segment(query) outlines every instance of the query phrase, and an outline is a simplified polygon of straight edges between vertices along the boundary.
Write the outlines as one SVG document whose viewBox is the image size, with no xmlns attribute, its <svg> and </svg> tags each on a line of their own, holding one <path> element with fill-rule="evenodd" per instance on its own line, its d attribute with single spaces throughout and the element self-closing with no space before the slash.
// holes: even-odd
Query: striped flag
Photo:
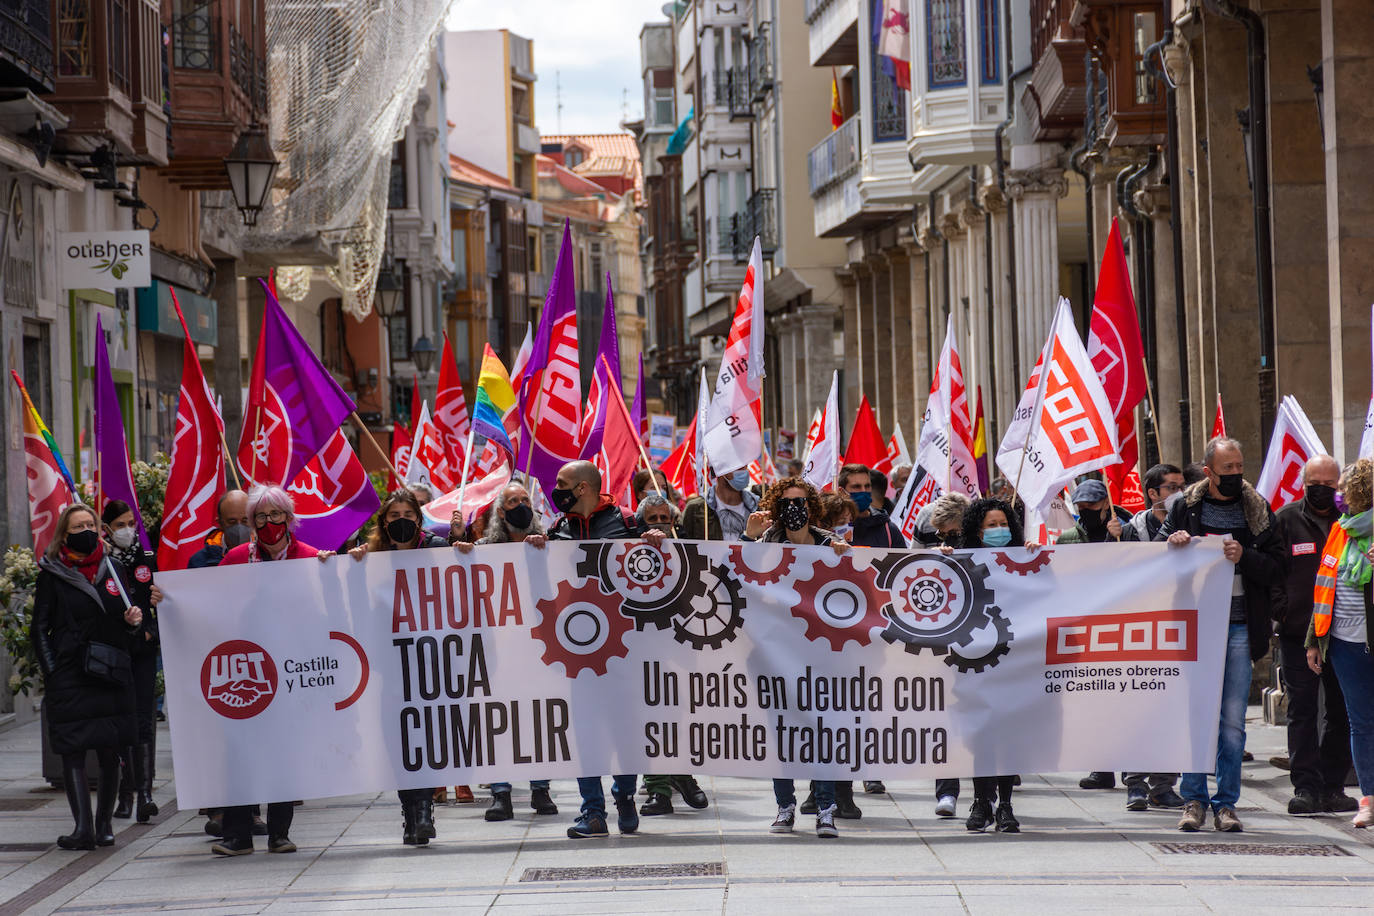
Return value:
<svg viewBox="0 0 1374 916">
<path fill-rule="evenodd" d="M 517 425 L 516 405 L 517 401 L 515 393 L 505 368 L 491 346 L 487 343 L 480 372 L 472 419 L 473 433 L 491 442 L 504 451 L 510 463 L 514 464 L 514 447 L 509 435 L 509 426 L 512 421 Z"/>
</svg>

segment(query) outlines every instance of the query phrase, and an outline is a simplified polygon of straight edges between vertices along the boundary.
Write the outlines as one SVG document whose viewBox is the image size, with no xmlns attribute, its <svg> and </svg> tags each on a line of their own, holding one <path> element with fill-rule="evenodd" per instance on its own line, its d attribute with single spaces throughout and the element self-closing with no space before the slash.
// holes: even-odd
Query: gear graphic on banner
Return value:
<svg viewBox="0 0 1374 916">
<path fill-rule="evenodd" d="M 796 564 L 796 551 L 790 548 L 782 547 L 780 560 L 772 569 L 765 571 L 756 570 L 745 562 L 743 546 L 739 544 L 732 544 L 729 549 L 730 564 L 736 576 L 742 581 L 752 585 L 761 586 L 777 584 L 793 570 Z"/>
<path fill-rule="evenodd" d="M 992 608 L 990 612 L 991 626 L 984 627 L 974 633 L 966 645 L 959 647 L 952 647 L 944 660 L 946 664 L 964 673 L 980 673 L 986 669 L 995 666 L 1002 657 L 1008 654 L 1014 637 L 1009 623 L 998 608 Z"/>
<path fill-rule="evenodd" d="M 602 590 L 622 597 L 620 612 L 632 618 L 636 631 L 651 625 L 658 629 L 667 629 L 675 618 L 692 612 L 692 599 L 704 596 L 709 583 L 706 576 L 709 561 L 693 545 L 668 541 L 662 549 L 637 541 L 601 541 L 582 544 L 584 558 L 578 561 L 576 572 L 582 577 L 600 582 Z"/>
<path fill-rule="evenodd" d="M 1051 564 L 1052 549 L 1042 547 L 1033 552 L 1024 548 L 1018 549 L 1017 553 L 1026 556 L 1025 560 L 1014 560 L 1010 551 L 995 551 L 994 560 L 998 566 L 1007 572 L 1024 577 L 1039 572 Z"/>
<path fill-rule="evenodd" d="M 888 600 L 888 593 L 879 588 L 873 568 L 857 569 L 851 555 L 845 554 L 833 567 L 818 559 L 812 565 L 810 578 L 794 583 L 800 600 L 791 610 L 792 615 L 806 622 L 806 637 L 812 642 L 827 641 L 835 652 L 841 651 L 845 643 L 852 641 L 863 647 L 872 643 L 872 629 L 884 626 L 888 620 L 881 611 Z"/>
<path fill-rule="evenodd" d="M 881 609 L 888 622 L 881 635 L 889 643 L 903 643 L 906 651 L 915 654 L 926 648 L 936 655 L 946 655 L 951 645 L 965 646 L 976 631 L 989 624 L 994 596 L 986 581 L 990 572 L 985 565 L 977 564 L 967 557 L 894 553 L 872 562 L 879 586 L 887 591 L 888 603 Z"/>
<path fill-rule="evenodd" d="M 555 597 L 542 599 L 535 604 L 541 619 L 530 631 L 546 648 L 540 660 L 547 666 L 559 661 L 564 664 L 566 677 L 575 678 L 584 670 L 590 669 L 596 675 L 606 675 L 608 661 L 614 657 L 624 658 L 629 653 L 623 637 L 634 628 L 632 621 L 620 613 L 622 599 L 618 594 L 605 594 L 596 580 L 589 580 L 577 586 L 568 581 L 560 582 Z"/>
<path fill-rule="evenodd" d="M 730 568 L 723 564 L 718 564 L 710 568 L 708 587 L 703 595 L 691 600 L 691 612 L 673 619 L 674 638 L 679 642 L 690 645 L 697 649 L 719 649 L 724 643 L 735 639 L 743 622 L 742 613 L 746 603 L 741 594 L 741 584 L 732 576 Z"/>
</svg>

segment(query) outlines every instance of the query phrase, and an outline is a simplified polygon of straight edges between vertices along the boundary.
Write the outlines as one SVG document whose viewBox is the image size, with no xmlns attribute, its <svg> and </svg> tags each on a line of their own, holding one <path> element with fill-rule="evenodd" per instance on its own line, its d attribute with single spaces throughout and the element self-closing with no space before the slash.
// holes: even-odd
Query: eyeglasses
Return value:
<svg viewBox="0 0 1374 916">
<path fill-rule="evenodd" d="M 286 520 L 287 514 L 282 510 L 277 509 L 266 513 L 262 512 L 256 513 L 254 517 L 255 524 L 259 526 L 269 522 L 274 523 L 281 523 Z"/>
</svg>

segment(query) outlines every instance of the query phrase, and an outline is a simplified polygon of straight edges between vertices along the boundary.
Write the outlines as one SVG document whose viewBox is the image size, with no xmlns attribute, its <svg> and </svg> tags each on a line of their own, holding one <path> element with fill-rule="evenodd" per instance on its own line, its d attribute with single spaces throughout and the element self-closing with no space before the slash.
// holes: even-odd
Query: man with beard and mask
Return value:
<svg viewBox="0 0 1374 916">
<path fill-rule="evenodd" d="M 229 489 L 221 497 L 217 506 L 217 528 L 206 537 L 202 548 L 194 554 L 188 562 L 188 568 L 204 568 L 218 566 L 227 551 L 249 540 L 251 534 L 248 524 L 248 493 L 238 489 Z"/>
<path fill-rule="evenodd" d="M 1149 540 L 1158 532 L 1165 518 L 1164 500 L 1183 486 L 1181 470 L 1171 465 L 1157 465 L 1146 471 L 1145 488 L 1153 507 L 1133 518 L 1126 510 L 1111 504 L 1105 484 L 1097 480 L 1087 480 L 1077 486 L 1071 496 L 1080 514 L 1079 524 L 1059 537 L 1058 545 Z M 1179 774 L 1124 772 L 1122 778 L 1127 790 L 1126 808 L 1130 811 L 1144 811 L 1151 808 L 1180 809 L 1185 804 L 1174 788 Z M 1081 789 L 1114 789 L 1116 784 L 1115 772 L 1095 771 L 1078 781 Z M 1140 537 L 1142 528 L 1148 537 Z"/>
<path fill-rule="evenodd" d="M 750 489 L 749 473 L 747 467 L 737 469 L 729 474 L 717 477 L 713 486 L 707 493 L 705 497 L 707 511 L 719 519 L 724 540 L 734 542 L 741 540 L 750 514 L 757 510 L 759 499 Z"/>
<path fill-rule="evenodd" d="M 127 819 L 135 813 L 134 797 L 137 792 L 137 822 L 145 823 L 158 814 L 158 807 L 151 797 L 154 772 L 156 681 L 158 665 L 159 643 L 155 608 L 163 596 L 153 580 L 156 565 L 154 553 L 144 549 L 139 540 L 137 522 L 132 508 L 122 500 L 110 499 L 101 513 L 108 555 L 123 567 L 131 584 L 128 597 L 133 606 L 146 608 L 140 633 L 135 635 L 130 653 L 137 719 L 137 744 L 119 749 L 121 774 L 117 805 L 113 813 L 114 818 Z"/>
<path fill-rule="evenodd" d="M 533 509 L 531 497 L 526 487 L 517 482 L 510 482 L 501 492 L 488 511 L 484 536 L 477 541 L 477 545 L 520 543 L 536 548 L 544 547 L 546 537 L 541 521 Z M 513 819 L 512 784 L 499 781 L 490 783 L 491 801 L 484 817 L 487 822 L 498 822 Z M 536 815 L 557 815 L 559 807 L 551 800 L 549 780 L 530 780 L 530 805 Z M 474 547 L 471 543 L 459 541 L 453 545 L 462 553 L 468 553 Z"/>
<path fill-rule="evenodd" d="M 1070 497 L 1080 515 L 1077 526 L 1061 534 L 1056 543 L 1060 545 L 1090 543 L 1120 542 L 1123 538 L 1124 527 L 1131 519 L 1131 512 L 1112 504 L 1105 484 L 1101 480 L 1089 479 L 1077 485 Z"/>
<path fill-rule="evenodd" d="M 1204 824 L 1209 804 L 1214 816 L 1214 828 L 1225 833 L 1244 830 L 1234 808 L 1239 797 L 1242 759 L 1245 741 L 1245 720 L 1253 663 L 1267 652 L 1271 626 L 1270 587 L 1281 582 L 1284 545 L 1268 502 L 1243 480 L 1243 456 L 1239 442 L 1226 437 L 1215 437 L 1206 444 L 1203 463 L 1208 478 L 1185 489 L 1170 510 L 1155 540 L 1165 540 L 1174 548 L 1185 548 L 1195 538 L 1218 535 L 1224 539 L 1223 554 L 1234 566 L 1220 711 L 1220 721 L 1215 768 L 1216 792 L 1209 800 L 1206 773 L 1185 774 L 1179 787 L 1186 804 L 1177 828 L 1194 833 Z"/>
<path fill-rule="evenodd" d="M 1341 468 L 1332 457 L 1324 455 L 1311 458 L 1303 468 L 1304 497 L 1276 512 L 1277 528 L 1285 548 L 1281 589 L 1275 588 L 1274 612 L 1281 659 L 1281 671 L 1287 703 L 1290 778 L 1295 792 L 1287 805 L 1288 814 L 1299 815 L 1356 811 L 1359 803 L 1344 792 L 1344 782 L 1351 765 L 1350 727 L 1343 694 L 1332 666 L 1323 666 L 1321 675 L 1314 674 L 1307 664 L 1304 642 L 1313 611 L 1313 590 L 1323 549 L 1331 529 L 1341 514 L 1335 499 Z M 1322 706 L 1325 712 L 1324 724 L 1318 712 Z"/>
<path fill-rule="evenodd" d="M 601 492 L 602 480 L 599 470 L 589 461 L 580 460 L 567 463 L 558 472 L 554 487 L 549 493 L 551 504 L 562 514 L 548 533 L 548 539 L 572 541 L 612 539 L 640 539 L 660 549 L 666 536 L 661 531 L 651 530 L 641 533 L 633 516 L 627 517 L 618 507 L 614 498 Z M 601 775 L 579 777 L 578 785 L 582 800 L 579 816 L 566 833 L 570 839 L 607 836 L 605 796 Z M 636 832 L 640 823 L 634 799 L 637 777 L 633 774 L 615 774 L 612 793 L 617 810 L 619 831 L 624 834 Z"/>
</svg>

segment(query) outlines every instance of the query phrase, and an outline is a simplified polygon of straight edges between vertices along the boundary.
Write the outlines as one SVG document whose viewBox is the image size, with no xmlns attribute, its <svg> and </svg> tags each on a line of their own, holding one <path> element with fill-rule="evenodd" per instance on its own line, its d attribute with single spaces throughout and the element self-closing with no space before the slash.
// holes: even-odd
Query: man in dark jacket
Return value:
<svg viewBox="0 0 1374 916">
<path fill-rule="evenodd" d="M 1077 485 L 1069 498 L 1079 513 L 1079 520 L 1076 526 L 1061 534 L 1056 543 L 1060 545 L 1072 544 L 1118 542 L 1123 540 L 1124 526 L 1131 520 L 1131 514 L 1126 509 L 1112 504 L 1105 483 L 1096 479 L 1088 479 Z"/>
<path fill-rule="evenodd" d="M 1234 810 L 1240 791 L 1241 764 L 1245 739 L 1245 718 L 1253 662 L 1266 654 L 1270 632 L 1270 588 L 1280 581 L 1284 546 L 1268 503 L 1243 478 L 1243 456 L 1238 441 L 1218 436 L 1206 444 L 1203 463 L 1207 478 L 1187 488 L 1174 504 L 1156 537 L 1175 547 L 1186 547 L 1196 537 L 1219 536 L 1224 539 L 1223 554 L 1235 567 L 1229 614 L 1230 622 L 1224 668 L 1216 765 L 1216 793 L 1209 799 L 1217 831 L 1238 832 L 1244 829 Z M 1184 774 L 1180 789 L 1186 803 L 1178 829 L 1192 833 L 1204 824 L 1209 800 L 1205 773 Z"/>
<path fill-rule="evenodd" d="M 1182 470 L 1175 465 L 1161 463 L 1148 468 L 1141 481 L 1147 506 L 1135 514 L 1123 528 L 1122 541 L 1141 542 L 1153 541 L 1167 515 L 1166 501 L 1184 488 L 1185 482 Z"/>
<path fill-rule="evenodd" d="M 601 493 L 602 475 L 590 461 L 574 461 L 563 466 L 557 474 L 555 486 L 549 493 L 551 503 L 562 515 L 548 531 L 548 540 L 590 540 L 641 539 L 660 548 L 666 535 L 656 529 L 640 533 L 634 517 L 624 515 L 610 495 Z M 601 775 L 577 778 L 582 801 L 580 815 L 566 833 L 570 839 L 607 836 L 605 797 Z M 637 777 L 634 773 L 613 775 L 612 793 L 618 813 L 618 827 L 622 833 L 633 833 L 638 829 L 639 818 L 634 799 Z"/>
<path fill-rule="evenodd" d="M 203 547 L 192 556 L 188 563 L 188 568 L 204 568 L 218 566 L 228 549 L 249 539 L 247 508 L 247 494 L 242 490 L 230 489 L 220 498 L 217 508 L 217 529 L 207 536 Z M 226 536 L 233 542 L 226 544 Z"/>
<path fill-rule="evenodd" d="M 1350 728 L 1342 692 L 1331 666 L 1324 666 L 1319 676 L 1307 666 L 1304 642 L 1313 609 L 1313 589 L 1324 544 L 1331 528 L 1340 515 L 1333 500 L 1341 469 L 1333 458 L 1323 455 L 1309 459 L 1303 470 L 1304 497 L 1278 511 L 1275 522 L 1284 546 L 1282 587 L 1275 589 L 1274 614 L 1281 655 L 1281 672 L 1288 701 L 1288 741 L 1293 798 L 1288 802 L 1288 813 L 1296 815 L 1356 811 L 1358 802 L 1344 793 L 1344 781 L 1351 764 Z M 1319 727 L 1319 693 L 1324 695 L 1325 729 Z"/>
<path fill-rule="evenodd" d="M 852 544 L 856 546 L 905 548 L 907 544 L 900 530 L 890 519 L 887 513 L 875 507 L 875 497 L 871 470 L 867 466 L 859 464 L 848 464 L 841 468 L 838 478 L 839 487 L 854 501 L 859 510 L 859 516 L 855 519 Z"/>
</svg>

